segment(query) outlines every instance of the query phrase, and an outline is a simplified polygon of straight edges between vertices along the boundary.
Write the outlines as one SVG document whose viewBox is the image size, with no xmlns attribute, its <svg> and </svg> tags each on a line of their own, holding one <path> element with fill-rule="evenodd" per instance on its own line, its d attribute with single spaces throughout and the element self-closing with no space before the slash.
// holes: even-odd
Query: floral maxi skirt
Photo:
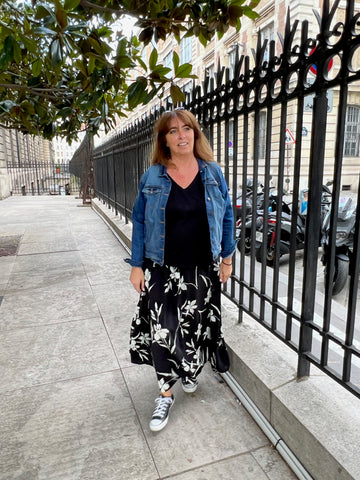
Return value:
<svg viewBox="0 0 360 480">
<path fill-rule="evenodd" d="M 130 354 L 132 363 L 154 365 L 160 389 L 163 393 L 170 389 L 180 377 L 189 382 L 194 381 L 208 360 L 215 371 L 224 372 L 229 369 L 229 358 L 221 328 L 221 311 L 220 300 L 221 292 L 219 276 L 219 264 L 215 263 L 206 268 L 196 267 L 192 269 L 185 269 L 169 266 L 161 266 L 146 259 L 144 266 L 145 278 L 145 290 L 141 294 L 131 326 L 130 339 Z"/>
</svg>

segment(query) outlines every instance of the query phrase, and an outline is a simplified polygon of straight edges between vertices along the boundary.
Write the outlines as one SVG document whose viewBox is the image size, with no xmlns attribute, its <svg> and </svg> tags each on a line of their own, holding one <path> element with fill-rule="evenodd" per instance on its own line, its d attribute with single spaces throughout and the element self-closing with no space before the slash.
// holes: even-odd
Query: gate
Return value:
<svg viewBox="0 0 360 480">
<path fill-rule="evenodd" d="M 329 0 L 324 0 L 322 15 L 314 12 L 319 31 L 309 34 L 309 22 L 291 21 L 290 11 L 287 16 L 285 32 L 281 39 L 282 52 L 277 52 L 276 41 L 259 43 L 252 57 L 238 54 L 234 74 L 219 64 L 214 78 L 207 78 L 202 86 L 194 86 L 184 105 L 196 115 L 212 144 L 217 161 L 222 165 L 229 187 L 238 224 L 239 243 L 233 262 L 233 275 L 223 293 L 239 306 L 239 322 L 245 311 L 285 343 L 298 354 L 298 377 L 307 376 L 313 364 L 360 398 L 360 323 L 358 309 L 359 243 L 359 206 L 354 212 L 352 255 L 349 270 L 348 298 L 343 305 L 338 304 L 332 294 L 336 255 L 337 219 L 341 197 L 350 198 L 353 205 L 360 205 L 359 170 L 359 130 L 354 117 L 360 113 L 360 44 L 359 13 L 355 13 L 353 0 L 348 1 L 345 10 L 338 0 L 330 7 Z M 160 111 L 128 129 L 94 151 L 96 195 L 128 220 L 130 215 L 140 176 L 147 167 L 153 124 Z M 321 261 L 322 223 L 326 215 L 330 220 L 328 262 L 325 276 Z M 259 185 L 264 199 L 260 212 L 257 205 Z M 283 234 L 284 216 L 287 212 L 287 237 Z M 332 183 L 325 200 L 323 185 Z M 268 246 L 271 238 L 271 258 Z"/>
</svg>

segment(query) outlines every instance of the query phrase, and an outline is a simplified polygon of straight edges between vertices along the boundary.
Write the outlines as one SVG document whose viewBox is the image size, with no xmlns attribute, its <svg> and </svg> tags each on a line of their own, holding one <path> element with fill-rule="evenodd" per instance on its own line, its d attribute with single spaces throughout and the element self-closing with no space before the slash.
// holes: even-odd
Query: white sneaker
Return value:
<svg viewBox="0 0 360 480">
<path fill-rule="evenodd" d="M 173 396 L 169 397 L 160 396 L 155 400 L 156 406 L 153 413 L 153 415 L 149 425 L 151 431 L 159 431 L 163 429 L 166 425 L 168 421 L 169 415 L 169 411 L 175 400 Z"/>
<path fill-rule="evenodd" d="M 198 385 L 198 381 L 195 379 L 193 380 L 186 377 L 187 378 L 182 378 L 182 387 L 184 392 L 187 393 L 194 393 L 197 389 Z"/>
</svg>

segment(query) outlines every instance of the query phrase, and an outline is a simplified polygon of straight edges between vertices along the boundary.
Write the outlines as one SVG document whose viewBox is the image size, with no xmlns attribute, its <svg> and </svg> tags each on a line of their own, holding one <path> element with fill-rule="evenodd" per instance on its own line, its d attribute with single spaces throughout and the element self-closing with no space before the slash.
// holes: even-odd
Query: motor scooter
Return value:
<svg viewBox="0 0 360 480">
<path fill-rule="evenodd" d="M 355 208 L 352 203 L 352 199 L 350 198 L 340 198 L 339 203 L 338 212 L 336 222 L 336 238 L 334 268 L 334 275 L 332 281 L 332 295 L 336 295 L 341 292 L 345 285 L 348 276 L 349 268 L 349 262 L 351 261 L 353 253 L 353 245 L 356 217 Z M 324 269 L 324 283 L 327 277 L 330 265 L 330 219 L 331 209 L 330 207 L 324 218 L 322 226 L 322 234 L 321 243 L 323 251 L 321 259 Z"/>
<path fill-rule="evenodd" d="M 269 266 L 274 267 L 276 251 L 276 235 L 277 213 L 268 212 L 268 227 L 265 242 L 265 252 L 266 264 Z M 281 224 L 279 246 L 279 257 L 290 253 L 290 245 L 292 225 L 292 217 L 291 212 L 282 211 L 280 220 Z M 296 250 L 304 249 L 305 235 L 305 223 L 306 219 L 304 215 L 297 213 L 296 236 Z M 263 232 L 257 232 L 255 256 L 258 262 L 262 262 L 262 244 L 264 243 Z"/>
<path fill-rule="evenodd" d="M 240 215 L 236 221 L 236 238 L 240 239 L 242 228 L 244 232 L 244 246 L 245 254 L 249 255 L 251 251 L 252 237 L 252 226 L 253 218 L 255 218 L 256 226 L 255 228 L 256 232 L 256 242 L 259 243 L 259 238 L 262 237 L 263 223 L 265 200 L 264 187 L 262 191 L 257 193 L 257 202 L 255 216 L 251 211 L 246 215 L 244 228 L 242 224 L 242 218 Z M 268 218 L 268 222 L 271 224 L 278 208 L 278 202 L 279 200 L 277 191 L 271 189 L 269 193 L 268 206 L 268 212 L 272 214 L 272 218 Z M 282 206 L 282 212 L 290 214 L 291 212 L 289 206 L 281 198 Z M 237 247 L 240 252 L 241 250 L 241 245 L 238 241 Z"/>
<path fill-rule="evenodd" d="M 268 212 L 268 226 L 265 241 L 262 235 L 265 229 L 262 224 L 262 231 L 257 232 L 255 256 L 258 262 L 262 262 L 262 244 L 265 242 L 265 251 L 266 264 L 274 267 L 276 251 L 277 213 Z M 279 257 L 290 253 L 290 249 L 292 236 L 292 212 L 290 204 L 283 202 L 280 221 Z M 301 205 L 297 205 L 296 216 L 296 223 L 295 250 L 302 250 L 305 246 L 306 220 L 306 209 Z M 331 193 L 327 185 L 322 185 L 321 214 L 323 218 L 329 208 Z M 302 191 L 307 193 L 307 190 Z"/>
</svg>

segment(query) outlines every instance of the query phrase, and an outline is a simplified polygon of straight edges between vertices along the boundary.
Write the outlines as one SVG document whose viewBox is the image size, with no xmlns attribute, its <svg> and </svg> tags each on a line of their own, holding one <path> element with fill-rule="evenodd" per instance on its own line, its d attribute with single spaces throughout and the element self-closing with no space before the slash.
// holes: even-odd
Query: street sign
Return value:
<svg viewBox="0 0 360 480">
<path fill-rule="evenodd" d="M 312 64 L 309 70 L 312 74 L 316 76 L 317 74 L 317 66 L 314 64 Z M 333 66 L 333 59 L 332 57 L 328 63 L 327 70 L 328 68 L 328 73 L 329 73 Z M 317 47 L 315 46 L 310 52 L 309 56 L 311 56 L 315 51 Z"/>
<path fill-rule="evenodd" d="M 294 136 L 292 132 L 287 128 L 285 134 L 285 143 L 286 145 L 295 144 L 296 141 Z"/>
</svg>

